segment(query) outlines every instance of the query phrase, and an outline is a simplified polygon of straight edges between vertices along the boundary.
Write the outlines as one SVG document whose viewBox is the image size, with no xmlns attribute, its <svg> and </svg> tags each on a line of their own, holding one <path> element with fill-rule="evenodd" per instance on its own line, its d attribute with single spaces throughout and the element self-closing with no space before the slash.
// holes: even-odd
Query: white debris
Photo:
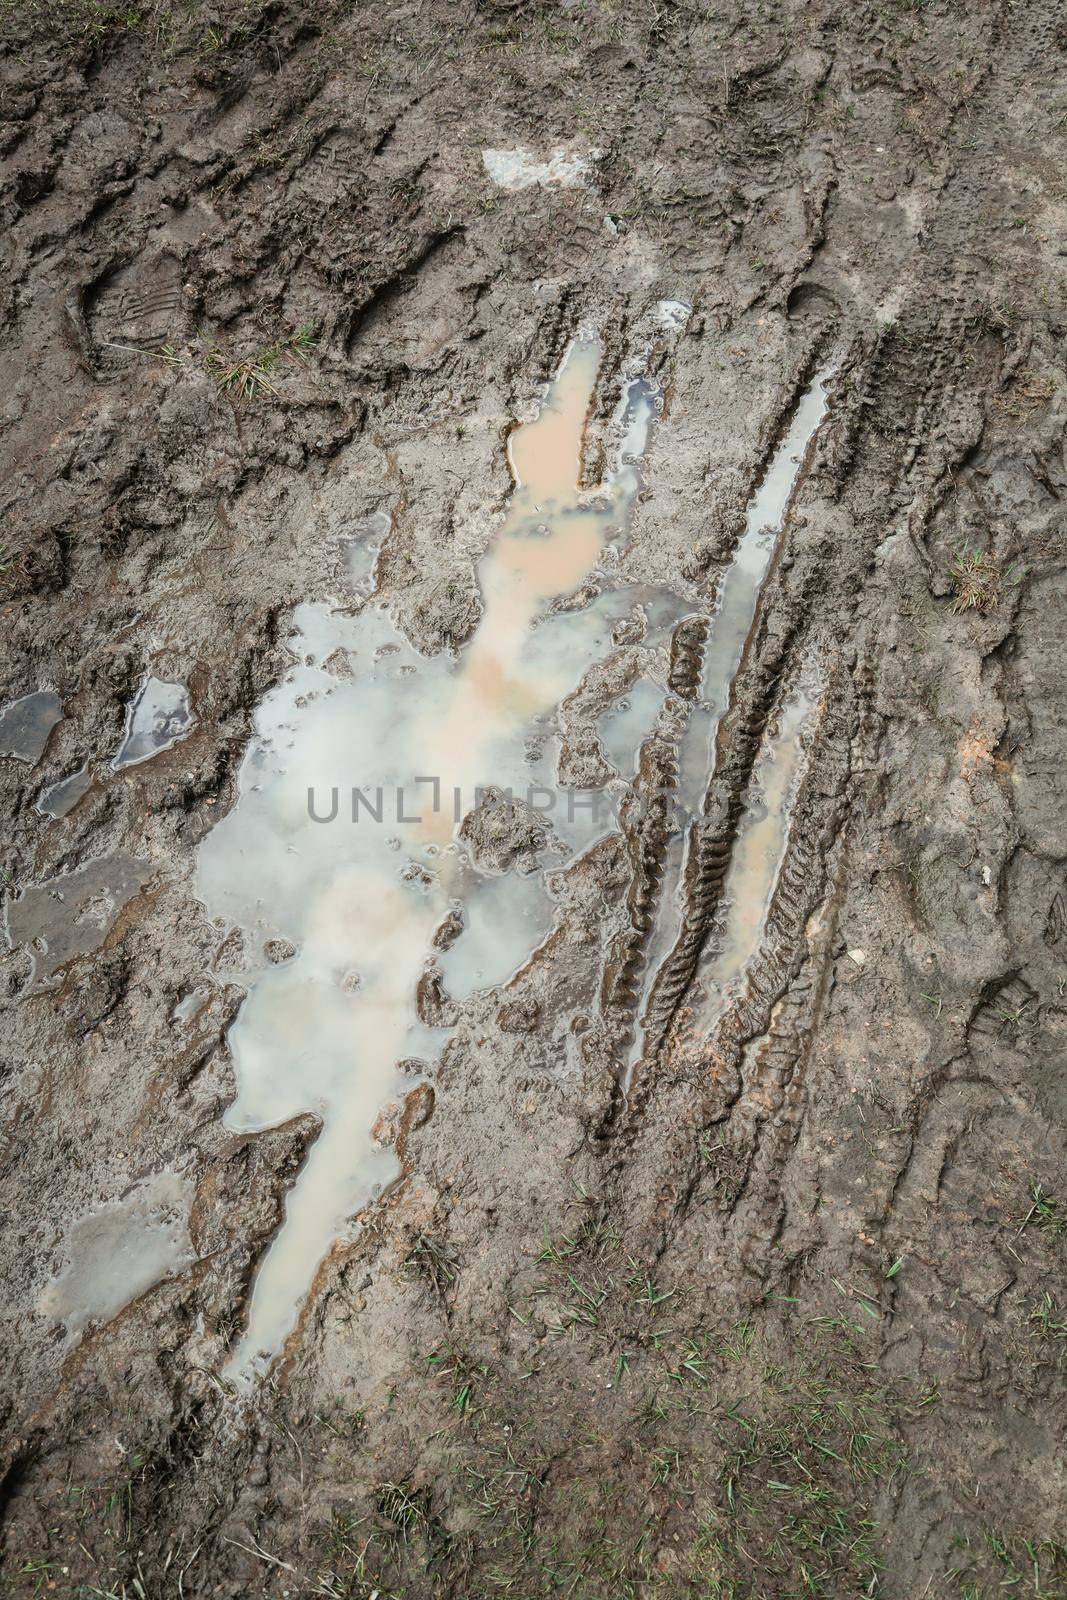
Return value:
<svg viewBox="0 0 1067 1600">
<path fill-rule="evenodd" d="M 577 188 L 590 184 L 592 166 L 603 153 L 596 148 L 584 154 L 561 147 L 554 148 L 544 159 L 526 147 L 512 149 L 487 149 L 482 152 L 483 164 L 490 179 L 499 186 L 510 191 L 517 191 L 539 184 L 551 184 L 566 188 Z"/>
<path fill-rule="evenodd" d="M 867 954 L 861 947 L 847 951 L 848 956 L 857 966 L 862 967 L 866 964 Z"/>
<path fill-rule="evenodd" d="M 658 325 L 668 331 L 674 331 L 684 326 L 690 316 L 692 308 L 688 303 L 680 300 L 665 299 L 658 302 L 654 309 L 654 317 Z"/>
</svg>

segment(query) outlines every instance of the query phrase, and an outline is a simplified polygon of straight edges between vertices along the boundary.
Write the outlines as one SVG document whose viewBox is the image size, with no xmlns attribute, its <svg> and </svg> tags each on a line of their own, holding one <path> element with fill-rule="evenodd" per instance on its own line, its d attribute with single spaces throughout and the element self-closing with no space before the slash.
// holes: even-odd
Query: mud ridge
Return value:
<svg viewBox="0 0 1067 1600">
<path fill-rule="evenodd" d="M 620 1051 L 632 1038 L 635 1008 L 638 998 L 647 940 L 658 911 L 664 856 L 672 828 L 671 801 L 679 780 L 678 746 L 692 702 L 699 691 L 704 654 L 710 625 L 708 618 L 698 615 L 681 619 L 671 636 L 668 684 L 672 698 L 664 706 L 672 737 L 652 737 L 642 747 L 632 803 L 628 805 L 621 822 L 632 874 L 627 894 L 628 926 L 607 956 L 600 1006 L 609 1024 L 614 1043 Z"/>
</svg>

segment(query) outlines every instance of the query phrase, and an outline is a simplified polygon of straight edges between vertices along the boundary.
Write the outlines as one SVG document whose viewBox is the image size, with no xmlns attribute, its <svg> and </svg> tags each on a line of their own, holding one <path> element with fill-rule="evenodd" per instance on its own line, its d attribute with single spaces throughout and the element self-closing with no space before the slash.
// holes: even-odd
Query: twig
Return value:
<svg viewBox="0 0 1067 1600">
<path fill-rule="evenodd" d="M 264 1561 L 289 1571 L 298 1577 L 302 1576 L 296 1567 L 278 1557 L 271 1555 L 255 1542 L 250 1546 L 224 1535 L 222 1541 L 256 1556 Z"/>
</svg>

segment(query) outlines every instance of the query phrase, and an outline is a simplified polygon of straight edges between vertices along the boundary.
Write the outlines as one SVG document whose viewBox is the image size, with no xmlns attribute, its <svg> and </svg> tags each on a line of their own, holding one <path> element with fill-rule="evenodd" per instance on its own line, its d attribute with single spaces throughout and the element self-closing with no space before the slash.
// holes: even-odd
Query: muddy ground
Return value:
<svg viewBox="0 0 1067 1600">
<path fill-rule="evenodd" d="M 37 762 L 1 758 L 10 948 L 3 956 L 3 1576 L 12 1595 L 171 1596 L 963 1596 L 1065 1595 L 1067 844 L 1059 792 L 1064 759 L 1067 27 L 1054 1 L 678 4 L 139 5 L 7 0 L 3 28 L 3 642 L 7 699 L 51 689 L 64 711 Z M 344 543 L 362 517 L 387 513 L 377 595 L 425 654 L 462 647 L 479 615 L 476 569 L 510 489 L 504 447 L 581 324 L 597 329 L 605 351 L 585 447 L 591 483 L 626 363 L 645 359 L 665 395 L 622 567 L 709 610 L 763 466 L 815 365 L 835 361 L 828 416 L 803 473 L 724 722 L 687 890 L 686 923 L 629 1096 L 619 1088 L 662 838 L 652 820 L 611 836 L 569 875 L 553 937 L 509 989 L 465 1001 L 440 1063 L 391 1119 L 404 1177 L 322 1267 L 296 1335 L 266 1381 L 241 1397 L 219 1375 L 244 1323 L 249 1284 L 318 1125 L 312 1114 L 254 1135 L 224 1125 L 235 1087 L 227 1041 L 250 958 L 240 933 L 211 922 L 193 891 L 197 845 L 233 803 L 256 704 L 287 670 L 291 609 L 305 599 L 355 606 Z M 743 995 L 709 1035 L 690 1003 L 761 737 L 805 662 L 826 686 L 772 902 Z M 164 1182 L 185 1253 L 123 1308 L 72 1327 L 57 1311 L 85 1219 Z M 195 727 L 152 760 L 114 771 L 129 704 L 146 673 L 188 686 Z M 584 155 L 586 182 L 504 189 L 486 174 L 483 149 Z M 88 765 L 86 790 L 63 816 L 41 814 L 41 791 Z M 76 904 L 32 887 L 99 862 Z M 676 339 L 658 333 L 653 308 L 667 298 L 691 308 Z"/>
</svg>

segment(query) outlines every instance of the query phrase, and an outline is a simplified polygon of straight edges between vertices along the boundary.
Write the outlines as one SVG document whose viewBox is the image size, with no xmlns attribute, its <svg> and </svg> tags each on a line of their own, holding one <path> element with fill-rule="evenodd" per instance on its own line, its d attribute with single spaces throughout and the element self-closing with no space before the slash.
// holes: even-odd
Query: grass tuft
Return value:
<svg viewBox="0 0 1067 1600">
<path fill-rule="evenodd" d="M 956 591 L 950 609 L 957 614 L 973 611 L 985 615 L 993 611 L 999 602 L 1001 582 L 1001 570 L 996 558 L 988 552 L 975 549 L 959 551 L 949 570 Z"/>
</svg>

